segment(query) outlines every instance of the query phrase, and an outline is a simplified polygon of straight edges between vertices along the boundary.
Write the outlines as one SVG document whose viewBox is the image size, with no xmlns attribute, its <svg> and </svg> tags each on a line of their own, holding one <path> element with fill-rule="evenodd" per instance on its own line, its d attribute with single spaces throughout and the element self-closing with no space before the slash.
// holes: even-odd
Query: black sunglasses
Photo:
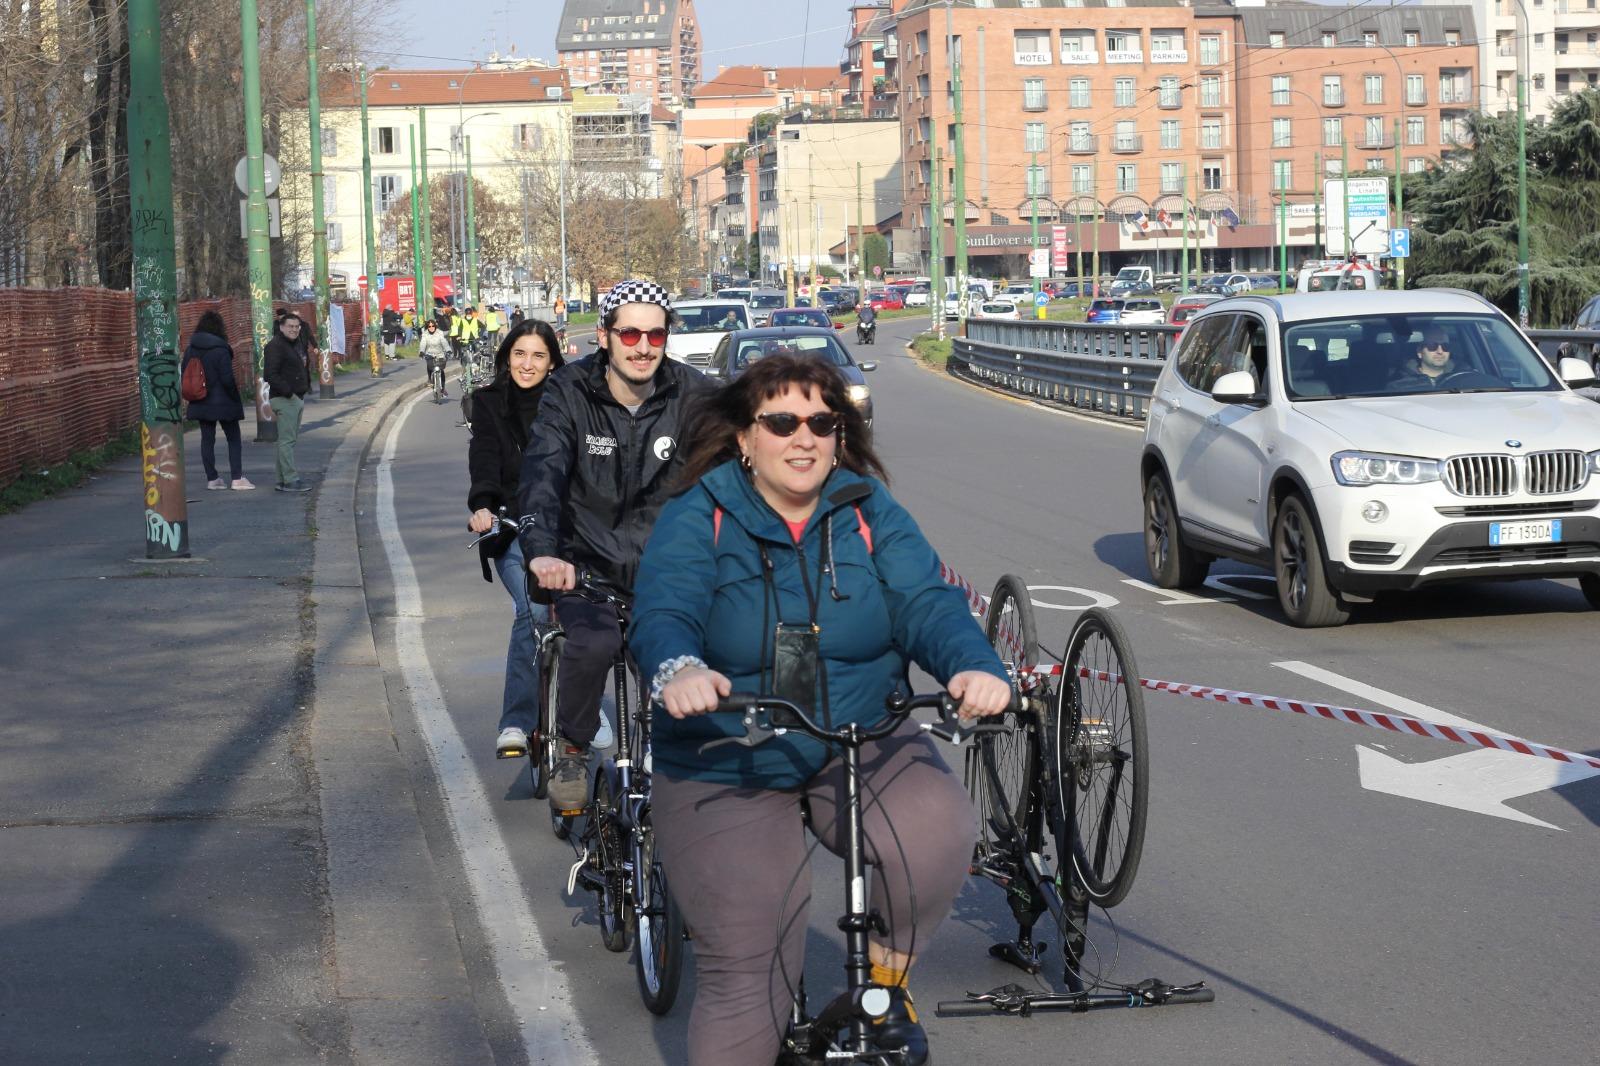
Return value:
<svg viewBox="0 0 1600 1066">
<path fill-rule="evenodd" d="M 1426 350 L 1448 350 L 1448 342 L 1443 341 L 1433 342 L 1425 342 L 1420 346 Z"/>
<path fill-rule="evenodd" d="M 825 411 L 812 414 L 803 418 L 797 414 L 786 412 L 776 412 L 766 413 L 755 416 L 755 421 L 762 424 L 775 436 L 785 438 L 792 436 L 797 432 L 803 421 L 816 437 L 828 437 L 833 435 L 841 425 L 841 417 L 834 412 Z"/>
</svg>

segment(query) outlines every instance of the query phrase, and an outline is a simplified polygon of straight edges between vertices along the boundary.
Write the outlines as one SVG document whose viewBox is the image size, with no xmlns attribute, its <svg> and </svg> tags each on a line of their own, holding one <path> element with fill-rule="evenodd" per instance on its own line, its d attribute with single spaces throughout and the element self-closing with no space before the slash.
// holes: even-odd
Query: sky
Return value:
<svg viewBox="0 0 1600 1066">
<path fill-rule="evenodd" d="M 702 61 L 703 76 L 713 76 L 718 67 L 745 64 L 801 65 L 803 52 L 805 65 L 836 65 L 843 53 L 850 0 L 782 0 L 773 4 L 755 0 L 695 0 L 705 49 Z M 555 60 L 555 34 L 563 0 L 451 0 L 448 17 L 442 20 L 438 0 L 394 0 L 384 10 L 394 15 L 390 25 L 415 27 L 441 24 L 440 31 L 392 37 L 374 49 L 408 53 L 395 56 L 396 66 L 446 66 L 486 57 L 495 48 L 505 54 L 514 42 L 517 55 Z M 806 32 L 808 3 L 810 33 Z"/>
</svg>

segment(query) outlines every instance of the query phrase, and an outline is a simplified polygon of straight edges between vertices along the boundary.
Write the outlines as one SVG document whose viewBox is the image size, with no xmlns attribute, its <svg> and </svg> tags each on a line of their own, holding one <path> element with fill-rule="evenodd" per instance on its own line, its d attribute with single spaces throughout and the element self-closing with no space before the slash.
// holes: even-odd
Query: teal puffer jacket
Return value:
<svg viewBox="0 0 1600 1066">
<path fill-rule="evenodd" d="M 962 671 L 981 670 L 1005 679 L 1005 671 L 958 591 L 940 579 L 939 559 L 915 523 L 880 482 L 839 468 L 825 482 L 820 503 L 796 546 L 785 523 L 758 494 L 739 465 L 731 460 L 707 473 L 696 486 L 670 500 L 660 514 L 640 564 L 629 644 L 644 678 L 652 679 L 662 663 L 684 655 L 699 657 L 731 680 L 734 692 L 760 692 L 764 656 L 770 672 L 773 632 L 779 622 L 803 624 L 811 618 L 801 566 L 816 596 L 829 714 L 834 725 L 880 722 L 888 694 L 903 686 L 912 660 L 942 683 Z M 819 742 L 792 732 L 752 748 L 727 744 L 701 754 L 706 741 L 742 732 L 736 715 L 715 713 L 678 720 L 657 705 L 652 717 L 654 769 L 670 777 L 769 789 L 797 789 L 824 767 L 830 755 Z M 759 544 L 767 547 L 777 605 L 763 577 Z M 832 554 L 826 552 L 825 532 L 832 529 Z"/>
</svg>

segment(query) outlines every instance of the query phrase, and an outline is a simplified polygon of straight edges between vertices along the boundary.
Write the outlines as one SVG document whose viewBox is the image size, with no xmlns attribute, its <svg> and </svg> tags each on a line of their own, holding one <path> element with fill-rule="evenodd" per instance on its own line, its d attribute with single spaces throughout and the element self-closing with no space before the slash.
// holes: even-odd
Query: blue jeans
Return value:
<svg viewBox="0 0 1600 1066">
<path fill-rule="evenodd" d="M 532 735 L 539 723 L 540 681 L 533 624 L 548 624 L 551 612 L 547 606 L 530 602 L 527 597 L 527 571 L 519 542 L 514 541 L 496 563 L 501 582 L 514 602 L 515 615 L 508 646 L 502 713 L 498 728 L 517 727 Z"/>
</svg>

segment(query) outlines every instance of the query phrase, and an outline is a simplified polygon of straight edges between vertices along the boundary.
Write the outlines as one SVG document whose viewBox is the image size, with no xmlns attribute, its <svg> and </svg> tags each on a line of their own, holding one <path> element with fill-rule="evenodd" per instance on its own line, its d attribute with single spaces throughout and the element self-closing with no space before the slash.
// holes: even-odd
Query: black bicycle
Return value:
<svg viewBox="0 0 1600 1066">
<path fill-rule="evenodd" d="M 1062 935 L 1065 993 L 1043 992 L 1012 985 L 938 1004 L 940 1015 L 999 1012 L 1025 1014 L 1037 1010 L 1082 1010 L 1210 1002 L 1215 994 L 1201 983 L 1173 986 L 1152 978 L 1136 985 L 1086 984 L 1083 973 L 1090 905 L 1110 908 L 1128 896 L 1140 862 L 1148 808 L 1147 747 L 1142 691 L 1130 643 L 1114 617 L 1097 607 L 1084 611 L 1071 631 L 1061 665 L 1040 671 L 1037 660 L 1038 639 L 1029 593 L 1020 578 L 1008 574 L 998 581 L 986 612 L 985 631 L 1017 685 L 1034 697 L 1003 716 L 1001 728 L 979 737 L 967 756 L 964 775 L 982 826 L 972 870 L 1002 888 L 1018 927 L 1016 939 L 991 946 L 990 955 L 1037 975 L 1046 944 L 1033 940 L 1032 929 L 1048 913 Z"/>
<path fill-rule="evenodd" d="M 959 701 L 941 693 L 917 696 L 891 695 L 886 702 L 887 716 L 881 724 L 868 728 L 855 723 L 831 730 L 816 722 L 803 707 L 776 697 L 736 694 L 719 702 L 718 710 L 742 713 L 745 734 L 711 741 L 700 748 L 702 752 L 728 743 L 754 747 L 790 729 L 802 732 L 838 749 L 844 765 L 845 795 L 842 811 L 845 819 L 844 854 L 847 907 L 837 926 L 846 934 L 846 988 L 815 1015 L 808 1012 L 803 979 L 797 986 L 789 1023 L 781 1047 L 780 1066 L 816 1066 L 850 1062 L 889 1066 L 904 1061 L 904 1048 L 878 1046 L 873 1024 L 884 1017 L 892 1005 L 889 989 L 871 982 L 868 931 L 886 928 L 882 915 L 868 907 L 862 792 L 860 785 L 860 751 L 864 745 L 889 737 L 914 710 L 931 709 L 938 711 L 937 723 L 921 723 L 921 728 L 958 745 L 972 736 L 1005 730 L 1005 725 L 987 719 L 971 722 L 957 717 Z"/>
<path fill-rule="evenodd" d="M 492 382 L 495 350 L 486 338 L 479 337 L 463 346 L 460 357 L 461 367 L 459 382 L 461 393 L 460 401 L 462 414 L 461 425 L 471 429 L 471 396 L 474 390 Z"/>
</svg>

